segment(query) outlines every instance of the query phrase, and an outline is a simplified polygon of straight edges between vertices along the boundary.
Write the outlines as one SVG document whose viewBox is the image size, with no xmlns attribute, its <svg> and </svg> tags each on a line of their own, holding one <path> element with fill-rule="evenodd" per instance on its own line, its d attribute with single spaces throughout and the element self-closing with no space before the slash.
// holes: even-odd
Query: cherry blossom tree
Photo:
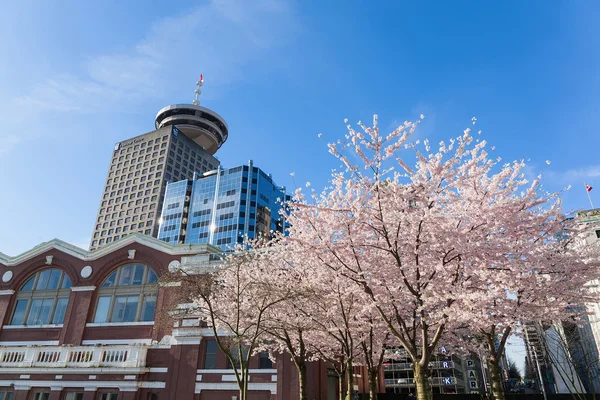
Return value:
<svg viewBox="0 0 600 400">
<path fill-rule="evenodd" d="M 235 252 L 226 256 L 214 272 L 202 273 L 179 270 L 171 275 L 170 280 L 180 284 L 179 296 L 186 300 L 188 313 L 196 316 L 211 328 L 218 347 L 225 355 L 233 370 L 238 387 L 240 400 L 248 400 L 249 365 L 251 356 L 260 350 L 261 341 L 266 337 L 265 326 L 270 324 L 268 311 L 278 304 L 294 297 L 296 292 L 286 285 L 287 271 L 272 263 L 269 246 L 254 242 L 252 250 L 237 248 Z"/>
<path fill-rule="evenodd" d="M 348 286 L 366 296 L 391 335 L 401 344 L 413 362 L 417 395 L 420 400 L 432 399 L 428 365 L 447 329 L 480 317 L 496 299 L 499 303 L 513 296 L 520 300 L 530 286 L 511 285 L 507 280 L 517 279 L 537 287 L 558 268 L 553 261 L 561 256 L 561 276 L 567 276 L 568 266 L 587 263 L 573 252 L 558 252 L 558 236 L 564 229 L 559 196 L 540 191 L 539 180 L 528 181 L 523 175 L 524 161 L 501 164 L 501 159 L 490 159 L 485 142 L 472 136 L 469 129 L 448 143 L 441 142 L 437 150 L 432 152 L 428 142 L 410 144 L 408 140 L 418 124 L 406 122 L 388 135 L 380 134 L 376 116 L 371 127 L 360 124 L 360 131 L 348 126 L 347 141 L 328 145 L 330 152 L 342 162 L 345 169 L 332 175 L 331 185 L 320 194 L 306 195 L 298 189 L 289 212 L 289 235 L 284 242 L 302 249 L 302 262 L 326 267 L 333 276 L 343 278 Z M 494 315 L 505 332 L 513 321 L 505 321 L 501 311 Z M 556 292 L 553 306 L 558 309 L 567 303 Z M 510 274 L 498 273 L 509 268 Z M 537 304 L 533 298 L 527 304 Z"/>
</svg>

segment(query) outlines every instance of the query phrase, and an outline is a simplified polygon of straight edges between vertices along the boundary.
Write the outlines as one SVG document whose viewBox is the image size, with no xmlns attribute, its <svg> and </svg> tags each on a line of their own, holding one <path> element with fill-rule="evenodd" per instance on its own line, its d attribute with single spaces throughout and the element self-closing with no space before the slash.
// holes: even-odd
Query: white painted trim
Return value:
<svg viewBox="0 0 600 400">
<path fill-rule="evenodd" d="M 277 375 L 272 375 L 271 377 L 271 381 L 273 382 L 277 382 Z"/>
<path fill-rule="evenodd" d="M 58 328 L 62 328 L 64 324 L 44 324 L 42 325 L 6 325 L 2 326 L 2 330 L 9 329 L 7 330 L 14 329 L 39 329 Z M 31 342 L 34 343 L 40 343 L 38 342 Z"/>
<path fill-rule="evenodd" d="M 90 380 L 94 380 L 98 377 L 95 375 L 89 375 L 88 378 Z"/>
<path fill-rule="evenodd" d="M 86 291 L 94 291 L 96 288 L 96 286 L 82 286 L 78 287 L 71 287 L 71 291 L 75 292 Z"/>
<path fill-rule="evenodd" d="M 205 382 L 197 382 L 195 385 L 195 393 L 201 393 L 202 390 L 212 390 L 233 391 L 237 391 L 238 387 L 236 383 Z M 277 383 L 248 383 L 248 391 L 269 390 L 273 394 L 277 394 Z"/>
<path fill-rule="evenodd" d="M 0 341 L 0 346 L 8 347 L 11 346 L 58 346 L 59 342 L 60 341 L 2 341 L 1 343 Z"/>
<path fill-rule="evenodd" d="M 117 388 L 121 390 L 143 388 L 164 389 L 166 386 L 165 382 L 159 381 L 113 381 L 64 381 L 42 380 L 28 380 L 23 382 L 12 380 L 0 380 L 0 387 L 8 387 L 14 385 L 16 390 L 22 390 L 23 387 L 51 387 L 70 388 L 75 387 L 82 388 L 86 391 L 91 391 L 100 388 Z"/>
<path fill-rule="evenodd" d="M 196 381 L 202 381 L 202 375 L 197 375 L 196 377 Z"/>
<path fill-rule="evenodd" d="M 0 295 L 11 295 L 15 293 L 15 290 L 9 289 L 5 290 L 0 290 Z"/>
<path fill-rule="evenodd" d="M 18 378 L 23 379 L 29 379 L 30 377 L 30 375 L 20 375 L 20 377 Z"/>
<path fill-rule="evenodd" d="M 63 375 L 56 375 L 55 378 L 57 380 L 61 380 L 63 377 Z"/>
<path fill-rule="evenodd" d="M 150 345 L 153 339 L 109 339 L 107 340 L 82 340 L 82 345 L 133 345 L 137 344 Z"/>
<path fill-rule="evenodd" d="M 51 374 L 59 372 L 63 374 L 88 374 L 92 373 L 97 374 L 143 374 L 148 372 L 148 368 L 139 367 L 131 368 L 84 368 L 86 367 L 78 368 L 66 368 L 36 367 L 38 368 L 30 367 L 2 367 L 0 370 L 0 374 L 19 374 L 23 373 L 42 374 Z"/>
<path fill-rule="evenodd" d="M 152 373 L 166 373 L 168 372 L 168 368 L 164 367 L 156 367 L 152 368 L 149 368 L 149 372 Z"/>
<path fill-rule="evenodd" d="M 49 251 L 56 250 L 74 257 L 82 261 L 91 261 L 99 259 L 111 253 L 115 253 L 119 250 L 132 244 L 137 243 L 173 256 L 200 255 L 218 253 L 222 253 L 221 248 L 207 244 L 190 244 L 183 245 L 171 244 L 140 233 L 130 234 L 125 238 L 103 246 L 99 249 L 92 251 L 85 250 L 59 239 L 54 239 L 40 244 L 22 254 L 13 257 L 0 253 L 0 263 L 8 267 L 14 266 L 36 257 Z"/>
<path fill-rule="evenodd" d="M 198 369 L 197 372 L 199 374 L 230 374 L 234 373 L 232 369 Z M 277 374 L 277 369 L 249 369 L 248 372 L 250 374 Z"/>
<path fill-rule="evenodd" d="M 222 375 L 221 381 L 224 382 L 236 382 L 236 380 L 235 375 Z M 250 381 L 250 376 L 248 378 Z"/>
<path fill-rule="evenodd" d="M 154 321 L 145 321 L 141 322 L 129 322 L 107 323 L 86 323 L 85 327 L 101 327 L 122 326 L 150 326 L 154 325 Z"/>
<path fill-rule="evenodd" d="M 124 380 L 135 380 L 137 378 L 136 375 L 124 375 Z"/>
</svg>

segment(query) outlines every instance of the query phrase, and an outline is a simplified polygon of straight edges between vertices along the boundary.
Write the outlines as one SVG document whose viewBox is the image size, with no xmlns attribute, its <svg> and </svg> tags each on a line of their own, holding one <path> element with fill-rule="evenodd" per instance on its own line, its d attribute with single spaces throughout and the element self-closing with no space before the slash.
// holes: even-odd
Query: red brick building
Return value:
<svg viewBox="0 0 600 400">
<path fill-rule="evenodd" d="M 102 400 L 231 399 L 238 394 L 234 376 L 224 354 L 217 349 L 211 330 L 184 319 L 172 327 L 159 324 L 154 320 L 166 310 L 166 298 L 171 288 L 157 288 L 156 281 L 172 266 L 208 266 L 211 257 L 218 249 L 207 244 L 187 245 L 172 245 L 147 236 L 135 234 L 91 252 L 58 240 L 43 243 L 17 257 L 0 256 L 0 400 Z M 284 400 L 297 398 L 296 370 L 288 357 L 282 357 L 274 364 L 265 357 L 255 356 L 251 363 L 249 388 L 253 399 Z M 309 368 L 309 399 L 335 398 L 337 383 L 334 374 L 323 363 L 314 363 Z M 367 386 L 361 376 L 356 377 L 361 390 Z"/>
</svg>

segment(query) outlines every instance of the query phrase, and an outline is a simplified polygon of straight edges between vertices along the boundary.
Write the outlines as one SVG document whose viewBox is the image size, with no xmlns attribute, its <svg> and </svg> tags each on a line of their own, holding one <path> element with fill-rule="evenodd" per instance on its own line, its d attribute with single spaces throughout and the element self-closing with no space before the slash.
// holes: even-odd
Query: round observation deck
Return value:
<svg viewBox="0 0 600 400">
<path fill-rule="evenodd" d="M 158 112 L 155 121 L 155 125 L 156 129 L 171 125 L 176 126 L 178 130 L 203 148 L 212 155 L 217 151 L 228 138 L 228 127 L 224 119 L 219 115 L 213 111 L 204 107 L 190 104 L 176 104 L 165 107 Z"/>
</svg>

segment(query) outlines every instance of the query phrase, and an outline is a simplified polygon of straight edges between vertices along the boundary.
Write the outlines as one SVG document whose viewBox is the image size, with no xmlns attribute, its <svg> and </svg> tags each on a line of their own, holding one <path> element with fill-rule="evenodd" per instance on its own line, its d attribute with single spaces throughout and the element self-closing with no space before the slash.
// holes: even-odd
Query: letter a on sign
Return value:
<svg viewBox="0 0 600 400">
<path fill-rule="evenodd" d="M 474 370 L 469 370 L 468 373 L 468 377 L 471 378 L 476 378 L 476 375 Z"/>
</svg>

